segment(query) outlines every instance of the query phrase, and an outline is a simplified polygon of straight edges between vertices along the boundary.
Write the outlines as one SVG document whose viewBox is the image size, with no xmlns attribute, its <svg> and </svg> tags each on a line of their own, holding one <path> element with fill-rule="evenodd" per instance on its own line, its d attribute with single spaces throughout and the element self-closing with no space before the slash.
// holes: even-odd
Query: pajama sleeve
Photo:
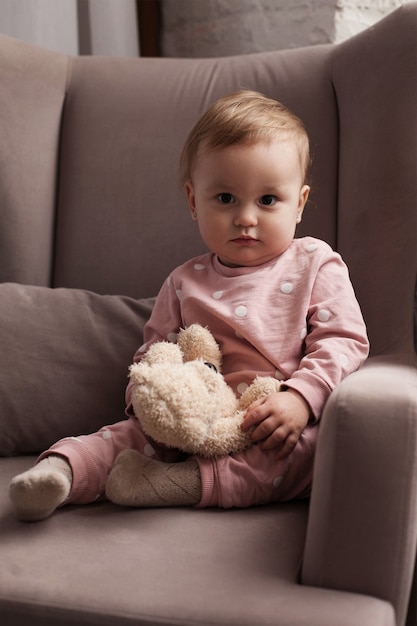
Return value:
<svg viewBox="0 0 417 626">
<path fill-rule="evenodd" d="M 332 252 L 323 259 L 312 286 L 307 321 L 304 355 L 298 368 L 286 382 L 287 387 L 297 390 L 309 403 L 315 419 L 319 418 L 327 399 L 331 392 L 343 378 L 360 367 L 368 355 L 369 345 L 364 320 L 351 283 L 349 278 L 348 269 L 338 254 Z"/>
</svg>

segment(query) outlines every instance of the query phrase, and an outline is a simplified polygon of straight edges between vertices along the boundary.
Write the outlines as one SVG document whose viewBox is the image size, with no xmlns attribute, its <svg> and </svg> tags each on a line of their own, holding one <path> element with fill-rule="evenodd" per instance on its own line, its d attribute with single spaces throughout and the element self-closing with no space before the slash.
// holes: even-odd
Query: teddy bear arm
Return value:
<svg viewBox="0 0 417 626">
<path fill-rule="evenodd" d="M 245 410 L 255 401 L 272 393 L 279 391 L 281 387 L 281 382 L 274 378 L 258 376 L 245 391 L 240 398 L 238 406 L 240 410 Z"/>
</svg>

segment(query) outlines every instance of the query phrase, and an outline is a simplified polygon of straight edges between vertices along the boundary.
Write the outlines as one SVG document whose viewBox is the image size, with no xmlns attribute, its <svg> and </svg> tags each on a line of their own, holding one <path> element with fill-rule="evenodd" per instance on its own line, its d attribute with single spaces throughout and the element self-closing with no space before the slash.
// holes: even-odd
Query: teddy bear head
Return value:
<svg viewBox="0 0 417 626">
<path fill-rule="evenodd" d="M 164 341 L 154 343 L 140 362 L 131 366 L 130 375 L 132 383 L 132 402 L 135 413 L 139 420 L 145 433 L 156 441 L 192 454 L 200 452 L 202 447 L 206 454 L 210 454 L 210 433 L 220 420 L 226 420 L 236 412 L 237 400 L 232 390 L 226 383 L 220 371 L 221 361 L 221 352 L 211 333 L 205 328 L 196 323 L 178 332 L 177 344 Z"/>
</svg>

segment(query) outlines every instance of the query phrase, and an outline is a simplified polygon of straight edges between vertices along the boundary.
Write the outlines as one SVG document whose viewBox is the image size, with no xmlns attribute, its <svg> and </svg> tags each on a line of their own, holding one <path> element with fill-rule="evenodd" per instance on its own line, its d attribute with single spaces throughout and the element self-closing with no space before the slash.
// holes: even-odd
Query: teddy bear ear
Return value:
<svg viewBox="0 0 417 626">
<path fill-rule="evenodd" d="M 179 331 L 177 344 L 180 348 L 183 354 L 184 362 L 196 360 L 202 360 L 211 363 L 220 371 L 221 359 L 221 353 L 219 347 L 210 331 L 206 328 L 198 324 L 193 324 L 188 327 Z"/>
<path fill-rule="evenodd" d="M 178 345 L 167 341 L 158 341 L 150 346 L 143 359 L 143 360 L 138 363 L 145 362 L 151 365 L 155 363 L 182 363 L 183 360 L 182 355 L 182 351 Z"/>
</svg>

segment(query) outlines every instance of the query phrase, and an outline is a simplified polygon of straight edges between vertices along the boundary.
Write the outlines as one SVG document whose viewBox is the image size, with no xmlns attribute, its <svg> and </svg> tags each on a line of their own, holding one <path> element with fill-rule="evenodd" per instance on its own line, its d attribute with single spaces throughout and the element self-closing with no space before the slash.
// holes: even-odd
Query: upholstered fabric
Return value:
<svg viewBox="0 0 417 626">
<path fill-rule="evenodd" d="M 102 626 L 208 625 L 271 626 L 276 624 L 286 626 L 396 626 L 393 610 L 389 603 L 366 596 L 297 585 L 307 518 L 307 507 L 302 503 L 230 511 L 210 509 L 205 512 L 190 508 L 125 510 L 106 503 L 63 509 L 44 522 L 36 524 L 17 523 L 7 506 L 4 483 L 34 459 L 0 459 L 0 507 L 4 512 L 1 518 L 2 546 L 1 551 L 0 596 L 2 624 L 6 626 L 67 626 L 96 624 Z"/>
<path fill-rule="evenodd" d="M 56 289 L 3 282 L 0 286 L 0 343 L 2 355 L 2 366 L 0 370 L 0 455 L 32 454 L 47 448 L 60 437 L 91 433 L 103 425 L 124 418 L 123 405 L 129 365 L 136 347 L 141 344 L 143 325 L 151 310 L 152 301 L 139 301 L 128 297 L 104 296 L 81 290 Z"/>
<path fill-rule="evenodd" d="M 303 580 L 306 584 L 354 590 L 365 590 L 370 595 L 378 595 L 377 588 L 387 597 L 394 593 L 405 606 L 408 596 L 408 581 L 412 577 L 415 558 L 415 512 L 417 508 L 417 490 L 408 488 L 417 474 L 417 457 L 415 443 L 417 431 L 417 384 L 415 359 L 396 357 L 376 357 L 369 359 L 363 368 L 344 380 L 328 402 L 324 413 L 321 443 L 329 452 L 316 457 L 314 494 L 311 502 L 309 524 L 303 567 Z M 381 569 L 381 561 L 390 562 L 400 561 L 404 564 L 395 577 L 386 576 L 386 572 Z M 393 530 L 394 517 L 398 515 L 401 519 L 402 530 L 398 535 Z M 394 488 L 395 496 L 378 498 L 390 485 Z M 342 535 L 336 536 L 331 529 L 337 527 Z M 367 535 L 370 528 L 374 529 L 371 536 Z"/>
<path fill-rule="evenodd" d="M 204 250 L 194 224 L 190 221 L 177 175 L 178 160 L 183 141 L 193 122 L 208 105 L 221 95 L 243 86 L 259 90 L 284 102 L 303 118 L 310 133 L 314 158 L 312 171 L 313 191 L 300 232 L 320 237 L 336 246 L 337 161 L 338 156 L 337 106 L 330 77 L 331 61 L 328 47 L 218 59 L 145 59 L 135 60 L 89 57 L 68 58 L 45 53 L 39 60 L 43 71 L 32 71 L 33 47 L 4 38 L 6 53 L 0 72 L 3 87 L 0 102 L 8 111 L 8 132 L 16 145 L 9 144 L 9 152 L 23 169 L 14 169 L 7 177 L 8 190 L 4 198 L 4 210 L 12 216 L 8 230 L 1 235 L 7 248 L 5 262 L 0 264 L 0 279 L 59 287 L 75 287 L 106 293 L 121 293 L 135 297 L 153 297 L 170 270 L 184 260 Z M 22 94 L 31 113 L 15 109 L 14 49 L 20 64 L 28 67 L 30 79 Z M 36 136 L 31 136 L 22 120 L 23 113 L 30 121 L 40 109 L 49 122 L 46 126 L 36 119 Z M 61 68 L 61 75 L 52 75 L 47 89 L 42 85 L 49 66 Z M 51 231 L 52 207 L 55 191 L 57 195 L 55 231 Z M 54 181 L 53 163 L 59 158 L 59 177 Z M 31 222 L 22 224 L 30 206 Z M 29 243 L 16 241 L 24 234 Z M 26 263 L 20 256 L 24 247 Z"/>
</svg>

